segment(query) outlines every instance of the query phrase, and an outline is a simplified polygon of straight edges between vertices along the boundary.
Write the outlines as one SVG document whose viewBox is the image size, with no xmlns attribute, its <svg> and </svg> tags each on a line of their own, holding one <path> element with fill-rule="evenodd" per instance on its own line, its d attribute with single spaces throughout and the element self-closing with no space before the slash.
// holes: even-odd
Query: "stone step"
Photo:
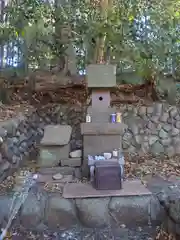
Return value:
<svg viewBox="0 0 180 240">
<path fill-rule="evenodd" d="M 63 167 L 43 167 L 38 169 L 38 173 L 41 174 L 50 174 L 54 175 L 55 174 L 60 173 L 64 175 L 73 175 L 74 173 L 74 169 L 73 167 L 69 167 L 65 166 Z"/>
<path fill-rule="evenodd" d="M 72 175 L 67 175 L 63 176 L 63 174 L 61 179 L 53 179 L 53 176 L 55 175 L 49 174 L 39 174 L 37 179 L 36 182 L 39 183 L 64 183 L 73 182 L 74 179 Z"/>
<path fill-rule="evenodd" d="M 63 166 L 76 167 L 80 167 L 81 165 L 81 158 L 75 157 L 73 158 L 69 158 L 61 159 L 60 162 L 61 166 L 62 166 L 65 167 Z"/>
</svg>

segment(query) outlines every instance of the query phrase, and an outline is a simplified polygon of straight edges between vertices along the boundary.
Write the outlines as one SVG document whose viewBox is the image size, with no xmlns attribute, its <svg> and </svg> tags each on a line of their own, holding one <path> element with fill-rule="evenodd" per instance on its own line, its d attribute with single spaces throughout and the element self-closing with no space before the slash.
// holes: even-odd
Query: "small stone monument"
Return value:
<svg viewBox="0 0 180 240">
<path fill-rule="evenodd" d="M 111 108 L 110 104 L 111 100 L 110 91 L 112 87 L 115 87 L 116 83 L 116 67 L 113 65 L 97 64 L 87 66 L 87 82 L 88 88 L 91 92 L 92 100 L 92 105 L 88 108 L 87 112 L 91 117 L 91 122 L 81 124 L 81 133 L 83 136 L 83 175 L 87 176 L 89 172 L 88 163 L 87 159 L 88 155 L 96 155 L 101 154 L 105 152 L 112 152 L 113 149 L 117 149 L 121 148 L 121 139 L 126 125 L 122 123 L 110 123 L 110 117 L 111 113 L 116 112 L 116 108 Z"/>
<path fill-rule="evenodd" d="M 45 128 L 44 132 L 44 136 L 41 141 L 39 146 L 40 152 L 38 160 L 38 165 L 41 167 L 50 167 L 57 166 L 60 162 L 61 159 L 66 159 L 69 157 L 70 149 L 70 141 L 72 130 L 71 126 L 67 125 L 47 125 Z"/>
</svg>

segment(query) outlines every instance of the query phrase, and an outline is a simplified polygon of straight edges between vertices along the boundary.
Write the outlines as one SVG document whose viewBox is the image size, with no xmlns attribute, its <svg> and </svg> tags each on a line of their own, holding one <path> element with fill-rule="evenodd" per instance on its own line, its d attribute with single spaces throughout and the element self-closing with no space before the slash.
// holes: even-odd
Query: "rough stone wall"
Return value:
<svg viewBox="0 0 180 240">
<path fill-rule="evenodd" d="M 177 154 L 180 154 L 180 112 L 178 108 L 174 106 L 173 107 L 166 104 L 160 103 L 155 103 L 150 106 L 146 106 L 134 107 L 131 105 L 125 105 L 120 108 L 123 113 L 123 120 L 128 126 L 128 130 L 124 134 L 122 143 L 124 151 L 131 153 L 138 153 L 142 155 L 146 153 L 150 153 L 154 155 L 158 154 L 166 154 L 170 157 Z"/>
<path fill-rule="evenodd" d="M 0 146 L 0 182 L 8 175 L 10 169 L 16 168 L 23 159 L 29 158 L 36 149 L 36 143 L 39 142 L 43 135 L 44 126 L 48 124 L 67 124 L 72 126 L 71 146 L 71 150 L 82 149 L 82 139 L 80 129 L 80 123 L 85 121 L 86 108 L 83 108 L 65 105 L 56 105 L 52 107 L 43 107 L 39 110 L 36 110 L 27 117 L 21 115 L 15 118 L 0 123 L 0 136 L 4 139 L 4 143 Z M 152 153 L 153 155 L 160 154 L 166 154 L 170 157 L 177 154 L 180 154 L 180 110 L 176 107 L 161 103 L 155 103 L 150 106 L 141 106 L 139 107 L 131 105 L 124 105 L 119 108 L 122 113 L 123 121 L 128 125 L 128 129 L 124 133 L 122 139 L 123 151 L 133 154 L 139 154 Z M 33 159 L 35 156 L 31 156 Z"/>
</svg>

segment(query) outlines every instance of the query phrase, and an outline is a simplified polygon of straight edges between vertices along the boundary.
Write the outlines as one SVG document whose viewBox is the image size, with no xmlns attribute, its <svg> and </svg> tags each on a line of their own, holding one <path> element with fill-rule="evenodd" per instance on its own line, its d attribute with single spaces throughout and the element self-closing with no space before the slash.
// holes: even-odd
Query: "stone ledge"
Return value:
<svg viewBox="0 0 180 240">
<path fill-rule="evenodd" d="M 81 134 L 84 135 L 122 135 L 127 127 L 128 126 L 122 123 L 104 123 L 100 122 L 102 123 L 82 123 L 81 126 Z"/>
<path fill-rule="evenodd" d="M 43 174 L 48 174 L 53 175 L 59 173 L 63 175 L 73 175 L 74 171 L 74 168 L 72 167 L 51 167 L 49 168 L 45 167 L 40 169 L 39 168 L 38 173 Z"/>
<path fill-rule="evenodd" d="M 120 190 L 97 190 L 93 188 L 91 184 L 85 183 L 86 184 L 80 183 L 67 183 L 64 188 L 63 195 L 63 197 L 68 199 L 83 198 L 92 198 L 97 197 L 101 198 L 106 197 L 115 197 L 113 196 L 122 197 L 141 196 L 152 196 L 152 193 L 139 181 L 125 181 L 124 183 L 123 181 L 122 189 Z"/>
<path fill-rule="evenodd" d="M 78 167 L 80 167 L 82 163 L 81 162 L 81 158 L 76 157 L 78 158 L 73 158 L 61 159 L 60 162 L 61 166 Z"/>
</svg>

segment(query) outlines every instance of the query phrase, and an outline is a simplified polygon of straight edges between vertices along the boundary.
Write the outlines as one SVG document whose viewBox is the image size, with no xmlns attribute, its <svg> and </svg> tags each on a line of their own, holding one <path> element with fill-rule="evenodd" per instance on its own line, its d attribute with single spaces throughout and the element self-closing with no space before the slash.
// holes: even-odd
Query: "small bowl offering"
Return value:
<svg viewBox="0 0 180 240">
<path fill-rule="evenodd" d="M 112 155 L 111 153 L 104 153 L 105 160 L 106 159 L 111 159 Z"/>
</svg>

